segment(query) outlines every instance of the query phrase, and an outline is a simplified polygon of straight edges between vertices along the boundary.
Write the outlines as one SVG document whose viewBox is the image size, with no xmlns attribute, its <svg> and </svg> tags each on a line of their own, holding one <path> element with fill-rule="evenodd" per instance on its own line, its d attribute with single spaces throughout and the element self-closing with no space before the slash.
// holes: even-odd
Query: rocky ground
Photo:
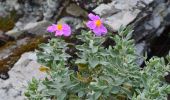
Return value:
<svg viewBox="0 0 170 100">
<path fill-rule="evenodd" d="M 27 52 L 29 53 L 24 53 L 18 61 L 8 73 L 10 77 L 8 78 L 10 79 L 4 80 L 0 79 L 0 94 L 1 92 L 0 100 L 25 100 L 26 98 L 24 96 L 24 92 L 27 86 L 27 83 L 34 77 L 38 79 L 42 79 L 45 78 L 46 74 L 46 73 L 38 71 L 41 65 L 36 62 L 36 54 L 33 52 Z"/>
<path fill-rule="evenodd" d="M 170 46 L 170 41 L 168 33 L 170 30 L 170 0 L 94 0 L 92 2 L 85 0 L 0 0 L 0 41 L 2 45 L 8 43 L 11 39 L 15 40 L 23 34 L 33 34 L 37 36 L 46 36 L 46 27 L 52 23 L 61 22 L 65 22 L 71 25 L 73 32 L 80 29 L 85 27 L 82 22 L 87 19 L 86 15 L 90 12 L 100 15 L 104 22 L 111 32 L 115 33 L 119 29 L 121 25 L 126 26 L 131 24 L 134 30 L 133 34 L 136 44 L 137 54 L 141 55 L 145 52 L 148 52 L 148 56 L 151 57 L 155 55 L 158 56 L 164 56 L 168 53 Z M 18 61 L 10 68 L 8 73 L 9 77 L 7 80 L 0 80 L 0 100 L 24 100 L 23 94 L 28 81 L 30 81 L 33 76 L 40 79 L 45 78 L 46 74 L 39 71 L 38 69 L 41 65 L 36 62 L 36 57 L 34 52 L 29 52 L 19 56 Z M 0 58 L 0 62 L 11 53 L 4 53 L 0 48 L 0 55 L 4 56 Z M 144 67 L 143 60 L 139 58 L 138 63 Z M 0 73 L 0 75 L 6 77 L 4 73 Z M 4 67 L 2 64 L 0 67 Z"/>
</svg>

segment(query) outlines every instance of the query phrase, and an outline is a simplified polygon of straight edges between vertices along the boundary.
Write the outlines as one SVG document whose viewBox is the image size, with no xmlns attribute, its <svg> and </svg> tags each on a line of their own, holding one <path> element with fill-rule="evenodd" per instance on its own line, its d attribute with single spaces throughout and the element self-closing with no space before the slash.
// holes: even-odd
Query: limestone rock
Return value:
<svg viewBox="0 0 170 100">
<path fill-rule="evenodd" d="M 34 34 L 39 35 L 44 35 L 46 32 L 47 27 L 52 24 L 48 21 L 41 21 L 39 22 L 31 22 L 26 24 L 23 28 L 19 28 L 15 27 L 14 29 L 9 31 L 4 34 L 6 34 L 15 38 L 16 38 L 21 35 L 21 34 L 25 32 Z"/>
<path fill-rule="evenodd" d="M 73 3 L 71 4 L 66 8 L 66 12 L 71 15 L 78 17 L 83 16 L 87 16 L 87 12 L 80 7 Z"/>
<path fill-rule="evenodd" d="M 14 28 L 14 29 L 7 32 L 5 34 L 12 37 L 16 38 L 22 34 L 24 32 L 22 31 L 21 31 L 16 28 Z"/>
<path fill-rule="evenodd" d="M 42 35 L 47 32 L 46 30 L 48 26 L 52 24 L 50 21 L 39 21 L 41 22 L 29 23 L 24 27 L 24 31 L 28 31 L 26 32 L 34 34 L 38 35 Z"/>
<path fill-rule="evenodd" d="M 135 51 L 136 55 L 138 55 L 137 59 L 136 60 L 136 61 L 139 66 L 142 65 L 143 61 L 144 63 L 143 52 L 144 51 L 146 50 L 146 44 L 144 40 L 143 42 L 139 43 L 138 42 L 135 46 Z"/>
<path fill-rule="evenodd" d="M 166 2 L 166 0 L 162 0 L 160 3 L 160 0 L 155 0 L 152 5 L 152 6 L 149 7 L 145 12 L 141 13 L 138 19 L 139 19 L 141 20 L 136 20 L 134 24 L 132 24 L 134 27 L 134 34 L 133 36 L 136 41 L 136 42 L 140 41 L 145 38 L 145 40 L 149 42 L 152 41 L 153 38 L 158 37 L 159 37 L 166 28 L 166 27 L 170 25 L 169 14 L 170 16 L 170 9 L 169 2 Z M 149 14 L 147 13 L 148 11 L 149 13 Z M 153 10 L 151 9 L 154 8 Z"/>
<path fill-rule="evenodd" d="M 138 15 L 138 14 L 142 11 L 138 9 L 140 8 L 137 8 L 140 3 L 141 5 L 142 0 L 112 0 L 112 2 L 108 4 L 101 4 L 93 10 L 96 14 L 99 14 L 102 18 L 104 22 L 104 24 L 105 24 L 110 27 L 112 31 L 117 31 L 120 27 L 121 25 L 125 26 L 130 24 L 131 22 L 135 20 Z M 145 3 L 149 4 L 154 0 L 150 0 Z"/>
<path fill-rule="evenodd" d="M 53 20 L 53 17 L 56 15 L 58 15 L 58 13 L 56 13 L 62 5 L 60 4 L 62 0 L 6 0 L 4 1 L 0 1 L 0 16 L 9 15 L 11 11 L 15 10 L 18 15 L 20 15 L 18 19 L 16 20 L 15 27 L 10 31 L 6 33 L 8 34 L 12 34 L 12 35 L 16 33 L 23 33 L 23 31 L 24 31 L 31 28 L 35 27 L 37 28 L 36 26 L 41 24 L 45 25 L 42 23 L 41 22 L 45 20 L 46 21 Z M 44 28 L 42 31 L 38 30 L 39 31 L 38 33 L 41 32 L 45 32 Z M 35 30 L 34 31 L 38 32 Z"/>
<path fill-rule="evenodd" d="M 74 2 L 79 6 L 85 9 L 90 11 L 100 4 L 104 3 L 108 3 L 112 1 L 113 0 L 70 0 Z"/>
<path fill-rule="evenodd" d="M 24 93 L 28 84 L 28 82 L 32 80 L 33 76 L 34 77 L 38 79 L 44 79 L 47 75 L 48 74 L 39 71 L 39 69 L 41 65 L 36 62 L 36 60 L 37 58 L 35 53 L 33 52 L 30 52 L 23 54 L 19 60 L 9 72 L 9 79 L 5 80 L 5 81 L 0 79 L 0 83 L 1 83 L 0 87 L 0 91 L 1 97 L 0 95 L 0 100 L 26 100 Z"/>
<path fill-rule="evenodd" d="M 126 11 L 118 13 L 113 15 L 114 16 L 107 17 L 104 22 L 105 24 L 112 28 L 112 31 L 117 31 L 120 27 L 121 25 L 126 26 L 132 22 L 136 17 L 139 12 L 138 9 L 137 11 L 132 13 L 133 12 L 128 11 L 124 12 Z"/>
</svg>

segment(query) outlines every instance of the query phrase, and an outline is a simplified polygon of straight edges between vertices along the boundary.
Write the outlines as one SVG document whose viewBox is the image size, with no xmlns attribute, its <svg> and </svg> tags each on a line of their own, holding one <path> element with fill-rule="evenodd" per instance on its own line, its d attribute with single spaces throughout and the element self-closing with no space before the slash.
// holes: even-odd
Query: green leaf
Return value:
<svg viewBox="0 0 170 100">
<path fill-rule="evenodd" d="M 90 67 L 95 68 L 100 62 L 98 60 L 91 57 L 90 57 L 88 61 L 90 66 Z"/>
<path fill-rule="evenodd" d="M 82 91 L 80 91 L 79 93 L 78 91 L 78 96 L 81 97 L 82 97 L 86 94 Z"/>
<path fill-rule="evenodd" d="M 86 64 L 88 62 L 84 59 L 77 59 L 75 63 L 78 64 Z"/>
<path fill-rule="evenodd" d="M 118 86 L 113 86 L 111 92 L 113 94 L 118 94 L 120 90 L 120 87 Z"/>
<path fill-rule="evenodd" d="M 101 92 L 95 92 L 93 96 L 93 100 L 99 100 L 97 99 L 101 96 Z"/>
<path fill-rule="evenodd" d="M 57 100 L 66 100 L 66 96 L 67 94 L 63 92 L 59 95 L 58 94 Z"/>
</svg>

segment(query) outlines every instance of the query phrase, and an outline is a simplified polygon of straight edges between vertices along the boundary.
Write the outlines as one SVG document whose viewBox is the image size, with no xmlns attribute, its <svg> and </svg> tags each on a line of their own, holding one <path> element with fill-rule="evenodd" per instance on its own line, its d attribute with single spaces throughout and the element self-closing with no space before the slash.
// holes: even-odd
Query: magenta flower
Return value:
<svg viewBox="0 0 170 100">
<path fill-rule="evenodd" d="M 94 16 L 91 12 L 88 16 L 90 19 L 91 20 L 87 22 L 86 25 L 88 27 L 94 32 L 96 36 L 101 36 L 106 34 L 107 32 L 107 30 L 105 26 L 103 25 L 101 20 L 99 16 L 95 15 Z"/>
<path fill-rule="evenodd" d="M 65 24 L 59 24 L 55 25 L 57 24 L 53 24 L 47 28 L 47 31 L 53 33 L 55 32 L 55 36 L 63 36 L 61 35 L 66 36 L 70 36 L 71 34 L 71 29 L 69 25 Z"/>
</svg>

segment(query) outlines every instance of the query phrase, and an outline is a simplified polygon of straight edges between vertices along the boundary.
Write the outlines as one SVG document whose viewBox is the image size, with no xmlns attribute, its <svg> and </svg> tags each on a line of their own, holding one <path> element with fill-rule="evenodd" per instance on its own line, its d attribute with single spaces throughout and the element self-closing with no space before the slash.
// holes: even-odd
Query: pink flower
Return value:
<svg viewBox="0 0 170 100">
<path fill-rule="evenodd" d="M 99 16 L 95 15 L 94 16 L 91 12 L 88 16 L 90 19 L 91 20 L 87 22 L 86 25 L 88 27 L 94 32 L 96 36 L 101 36 L 106 34 L 107 32 L 107 30 L 105 26 L 103 25 L 101 20 Z"/>
<path fill-rule="evenodd" d="M 65 24 L 59 24 L 55 25 L 57 24 L 53 24 L 47 28 L 47 31 L 52 33 L 55 32 L 55 36 L 62 36 L 62 35 L 66 36 L 70 36 L 71 34 L 71 29 L 69 25 Z"/>
</svg>

